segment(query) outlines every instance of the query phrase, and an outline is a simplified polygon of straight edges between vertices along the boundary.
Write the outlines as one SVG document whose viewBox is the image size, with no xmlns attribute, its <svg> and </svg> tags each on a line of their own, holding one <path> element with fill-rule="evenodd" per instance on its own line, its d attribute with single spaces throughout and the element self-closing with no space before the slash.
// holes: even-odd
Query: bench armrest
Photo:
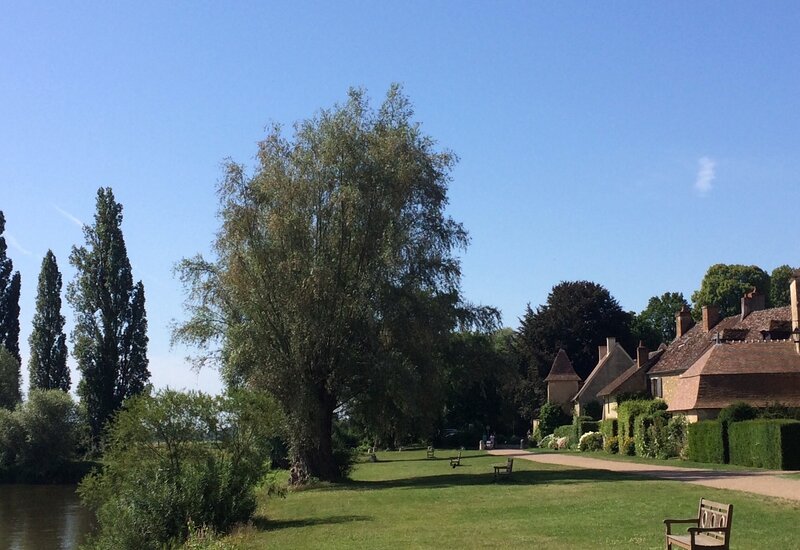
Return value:
<svg viewBox="0 0 800 550">
<path fill-rule="evenodd" d="M 667 536 L 671 534 L 671 525 L 675 523 L 684 523 L 686 524 L 691 523 L 697 525 L 699 524 L 699 518 L 692 518 L 690 519 L 665 519 L 664 522 Z"/>
</svg>

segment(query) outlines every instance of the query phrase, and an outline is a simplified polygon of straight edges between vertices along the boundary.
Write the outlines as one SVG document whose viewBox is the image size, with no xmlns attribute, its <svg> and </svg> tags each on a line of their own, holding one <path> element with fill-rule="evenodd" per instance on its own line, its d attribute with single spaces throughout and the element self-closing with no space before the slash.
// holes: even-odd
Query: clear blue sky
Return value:
<svg viewBox="0 0 800 550">
<path fill-rule="evenodd" d="M 468 228 L 473 242 L 463 257 L 463 287 L 468 300 L 500 307 L 505 325 L 516 327 L 526 304 L 542 304 L 554 283 L 585 278 L 605 285 L 625 309 L 640 311 L 650 296 L 673 290 L 691 295 L 708 267 L 717 262 L 755 264 L 769 270 L 781 264 L 800 265 L 800 5 L 795 2 L 651 2 L 573 3 L 421 2 L 244 3 L 240 2 L 7 2 L 0 18 L 0 208 L 6 214 L 9 253 L 23 277 L 22 344 L 25 363 L 38 273 L 44 252 L 52 248 L 67 281 L 75 275 L 67 260 L 72 245 L 83 243 L 79 222 L 91 222 L 97 187 L 110 185 L 125 209 L 124 230 L 135 278 L 145 282 L 148 300 L 151 369 L 155 385 L 218 390 L 216 372 L 193 373 L 183 360 L 188 350 L 169 348 L 169 322 L 182 316 L 182 291 L 170 270 L 179 258 L 208 250 L 217 226 L 214 189 L 226 156 L 253 166 L 256 144 L 271 121 L 290 124 L 344 98 L 348 86 L 363 86 L 378 103 L 391 82 L 402 82 L 426 131 L 462 159 L 452 175 L 450 214 Z M 70 330 L 74 313 L 65 304 Z"/>
</svg>

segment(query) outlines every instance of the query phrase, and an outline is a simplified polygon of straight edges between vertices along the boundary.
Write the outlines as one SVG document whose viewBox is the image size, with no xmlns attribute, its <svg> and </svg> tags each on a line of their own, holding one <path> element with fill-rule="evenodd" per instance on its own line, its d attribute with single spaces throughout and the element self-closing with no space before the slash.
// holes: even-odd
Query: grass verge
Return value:
<svg viewBox="0 0 800 550">
<path fill-rule="evenodd" d="M 245 549 L 268 548 L 442 548 L 511 547 L 568 549 L 595 548 L 663 549 L 663 518 L 689 517 L 695 513 L 700 496 L 734 504 L 733 548 L 792 548 L 800 538 L 800 524 L 796 521 L 800 505 L 748 494 L 610 472 L 559 467 L 516 459 L 512 478 L 494 483 L 491 465 L 505 460 L 479 452 L 465 452 L 461 468 L 450 468 L 447 451 L 437 451 L 437 459 L 425 459 L 424 451 L 378 453 L 379 462 L 357 464 L 351 481 L 292 492 L 284 499 L 262 498 L 253 524 L 222 540 L 226 546 Z"/>
</svg>

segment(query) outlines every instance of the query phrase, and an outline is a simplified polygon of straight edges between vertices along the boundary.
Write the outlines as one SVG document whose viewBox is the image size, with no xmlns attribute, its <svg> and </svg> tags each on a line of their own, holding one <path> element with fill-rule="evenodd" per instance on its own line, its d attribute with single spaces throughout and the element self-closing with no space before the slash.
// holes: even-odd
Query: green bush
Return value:
<svg viewBox="0 0 800 550">
<path fill-rule="evenodd" d="M 693 423 L 688 426 L 688 456 L 690 460 L 698 462 L 719 463 L 726 463 L 727 454 L 725 442 L 725 432 L 723 423 L 709 420 Z"/>
<path fill-rule="evenodd" d="M 571 435 L 571 439 L 576 442 L 580 440 L 581 435 L 587 432 L 592 432 L 599 431 L 599 422 L 593 420 L 588 416 L 574 416 L 572 421 L 573 431 Z"/>
<path fill-rule="evenodd" d="M 800 469 L 800 422 L 793 420 L 753 420 L 732 423 L 728 428 L 729 438 L 730 463 L 740 465 L 774 469 L 791 470 Z"/>
<path fill-rule="evenodd" d="M 721 410 L 716 420 L 728 426 L 730 423 L 756 419 L 759 415 L 759 410 L 744 402 L 736 402 Z"/>
<path fill-rule="evenodd" d="M 0 478 L 5 479 L 10 476 L 17 464 L 18 458 L 22 452 L 25 442 L 25 431 L 18 416 L 8 409 L 0 408 Z"/>
<path fill-rule="evenodd" d="M 668 458 L 675 455 L 671 453 L 668 437 L 668 432 L 667 427 L 669 420 L 669 416 L 665 411 L 661 410 L 651 414 L 641 414 L 635 418 L 634 437 L 636 452 L 637 456 L 657 458 Z"/>
<path fill-rule="evenodd" d="M 77 409 L 70 395 L 60 390 L 30 390 L 27 401 L 17 406 L 13 412 L 4 409 L 0 411 L 0 468 L 3 472 L 3 478 L 20 482 L 56 482 L 71 481 L 67 473 L 75 468 L 72 462 L 75 456 L 78 427 Z"/>
<path fill-rule="evenodd" d="M 599 430 L 603 435 L 607 439 L 617 436 L 617 432 L 618 428 L 617 419 L 607 419 L 599 422 Z"/>
<path fill-rule="evenodd" d="M 605 451 L 610 454 L 615 454 L 619 453 L 619 441 L 617 436 L 613 436 L 609 437 L 604 437 L 604 443 L 603 447 Z"/>
<path fill-rule="evenodd" d="M 656 399 L 654 400 L 631 400 L 620 403 L 617 410 L 619 435 L 622 439 L 634 437 L 634 422 L 637 415 L 644 414 L 652 414 L 661 411 L 666 410 L 667 404 L 662 400 Z"/>
<path fill-rule="evenodd" d="M 619 446 L 619 453 L 623 455 L 630 456 L 635 456 L 635 443 L 633 439 L 629 437 L 621 440 L 621 444 Z"/>
<path fill-rule="evenodd" d="M 215 398 L 197 392 L 183 393 L 165 389 L 154 396 L 142 395 L 127 401 L 109 429 L 102 469 L 86 477 L 78 488 L 81 498 L 96 513 L 98 532 L 89 547 L 98 549 L 115 548 L 159 549 L 180 544 L 189 536 L 190 525 L 201 526 L 223 534 L 235 523 L 248 521 L 255 510 L 255 486 L 266 470 L 265 462 L 270 453 L 266 442 L 278 430 L 279 418 L 275 404 L 263 394 L 241 393 Z"/>
<path fill-rule="evenodd" d="M 666 427 L 667 434 L 666 451 L 666 457 L 677 457 L 686 458 L 685 454 L 687 442 L 687 424 L 685 416 L 681 415 L 673 415 L 669 420 Z"/>
<path fill-rule="evenodd" d="M 539 426 L 543 435 L 547 435 L 552 434 L 557 427 L 564 424 L 569 421 L 569 417 L 565 414 L 559 405 L 551 403 L 546 403 L 540 408 L 539 415 Z"/>
<path fill-rule="evenodd" d="M 582 451 L 600 451 L 603 447 L 603 437 L 601 433 L 597 432 L 587 432 L 582 435 L 579 441 L 579 449 Z"/>
</svg>

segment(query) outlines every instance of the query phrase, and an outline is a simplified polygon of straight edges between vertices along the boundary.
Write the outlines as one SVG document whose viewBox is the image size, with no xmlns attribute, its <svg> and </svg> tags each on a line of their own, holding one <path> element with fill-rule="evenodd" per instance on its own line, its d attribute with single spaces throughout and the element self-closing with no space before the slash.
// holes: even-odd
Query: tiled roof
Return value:
<svg viewBox="0 0 800 550">
<path fill-rule="evenodd" d="M 657 363 L 660 357 L 663 353 L 665 349 L 660 349 L 655 352 L 650 352 L 648 361 L 640 368 L 638 364 L 635 364 L 621 375 L 601 390 L 596 394 L 600 397 L 622 393 L 643 391 L 647 390 L 647 374 L 650 368 Z"/>
<path fill-rule="evenodd" d="M 669 406 L 670 411 L 723 408 L 734 402 L 743 401 L 760 407 L 769 402 L 778 402 L 791 406 L 800 406 L 800 356 L 791 342 L 785 341 L 768 342 L 752 342 L 722 343 L 711 346 L 690 369 L 680 375 L 675 395 Z"/>
<path fill-rule="evenodd" d="M 580 381 L 581 379 L 575 371 L 571 362 L 566 353 L 563 349 L 560 349 L 554 361 L 549 374 L 544 381 Z"/>
<path fill-rule="evenodd" d="M 743 320 L 737 315 L 727 317 L 723 319 L 708 332 L 704 331 L 701 323 L 694 326 L 682 336 L 671 342 L 657 364 L 649 371 L 650 375 L 659 375 L 680 372 L 685 370 L 698 360 L 713 344 L 714 339 L 718 333 L 723 340 L 763 340 L 762 331 L 774 330 L 791 320 L 791 311 L 789 306 L 752 312 Z"/>
</svg>

